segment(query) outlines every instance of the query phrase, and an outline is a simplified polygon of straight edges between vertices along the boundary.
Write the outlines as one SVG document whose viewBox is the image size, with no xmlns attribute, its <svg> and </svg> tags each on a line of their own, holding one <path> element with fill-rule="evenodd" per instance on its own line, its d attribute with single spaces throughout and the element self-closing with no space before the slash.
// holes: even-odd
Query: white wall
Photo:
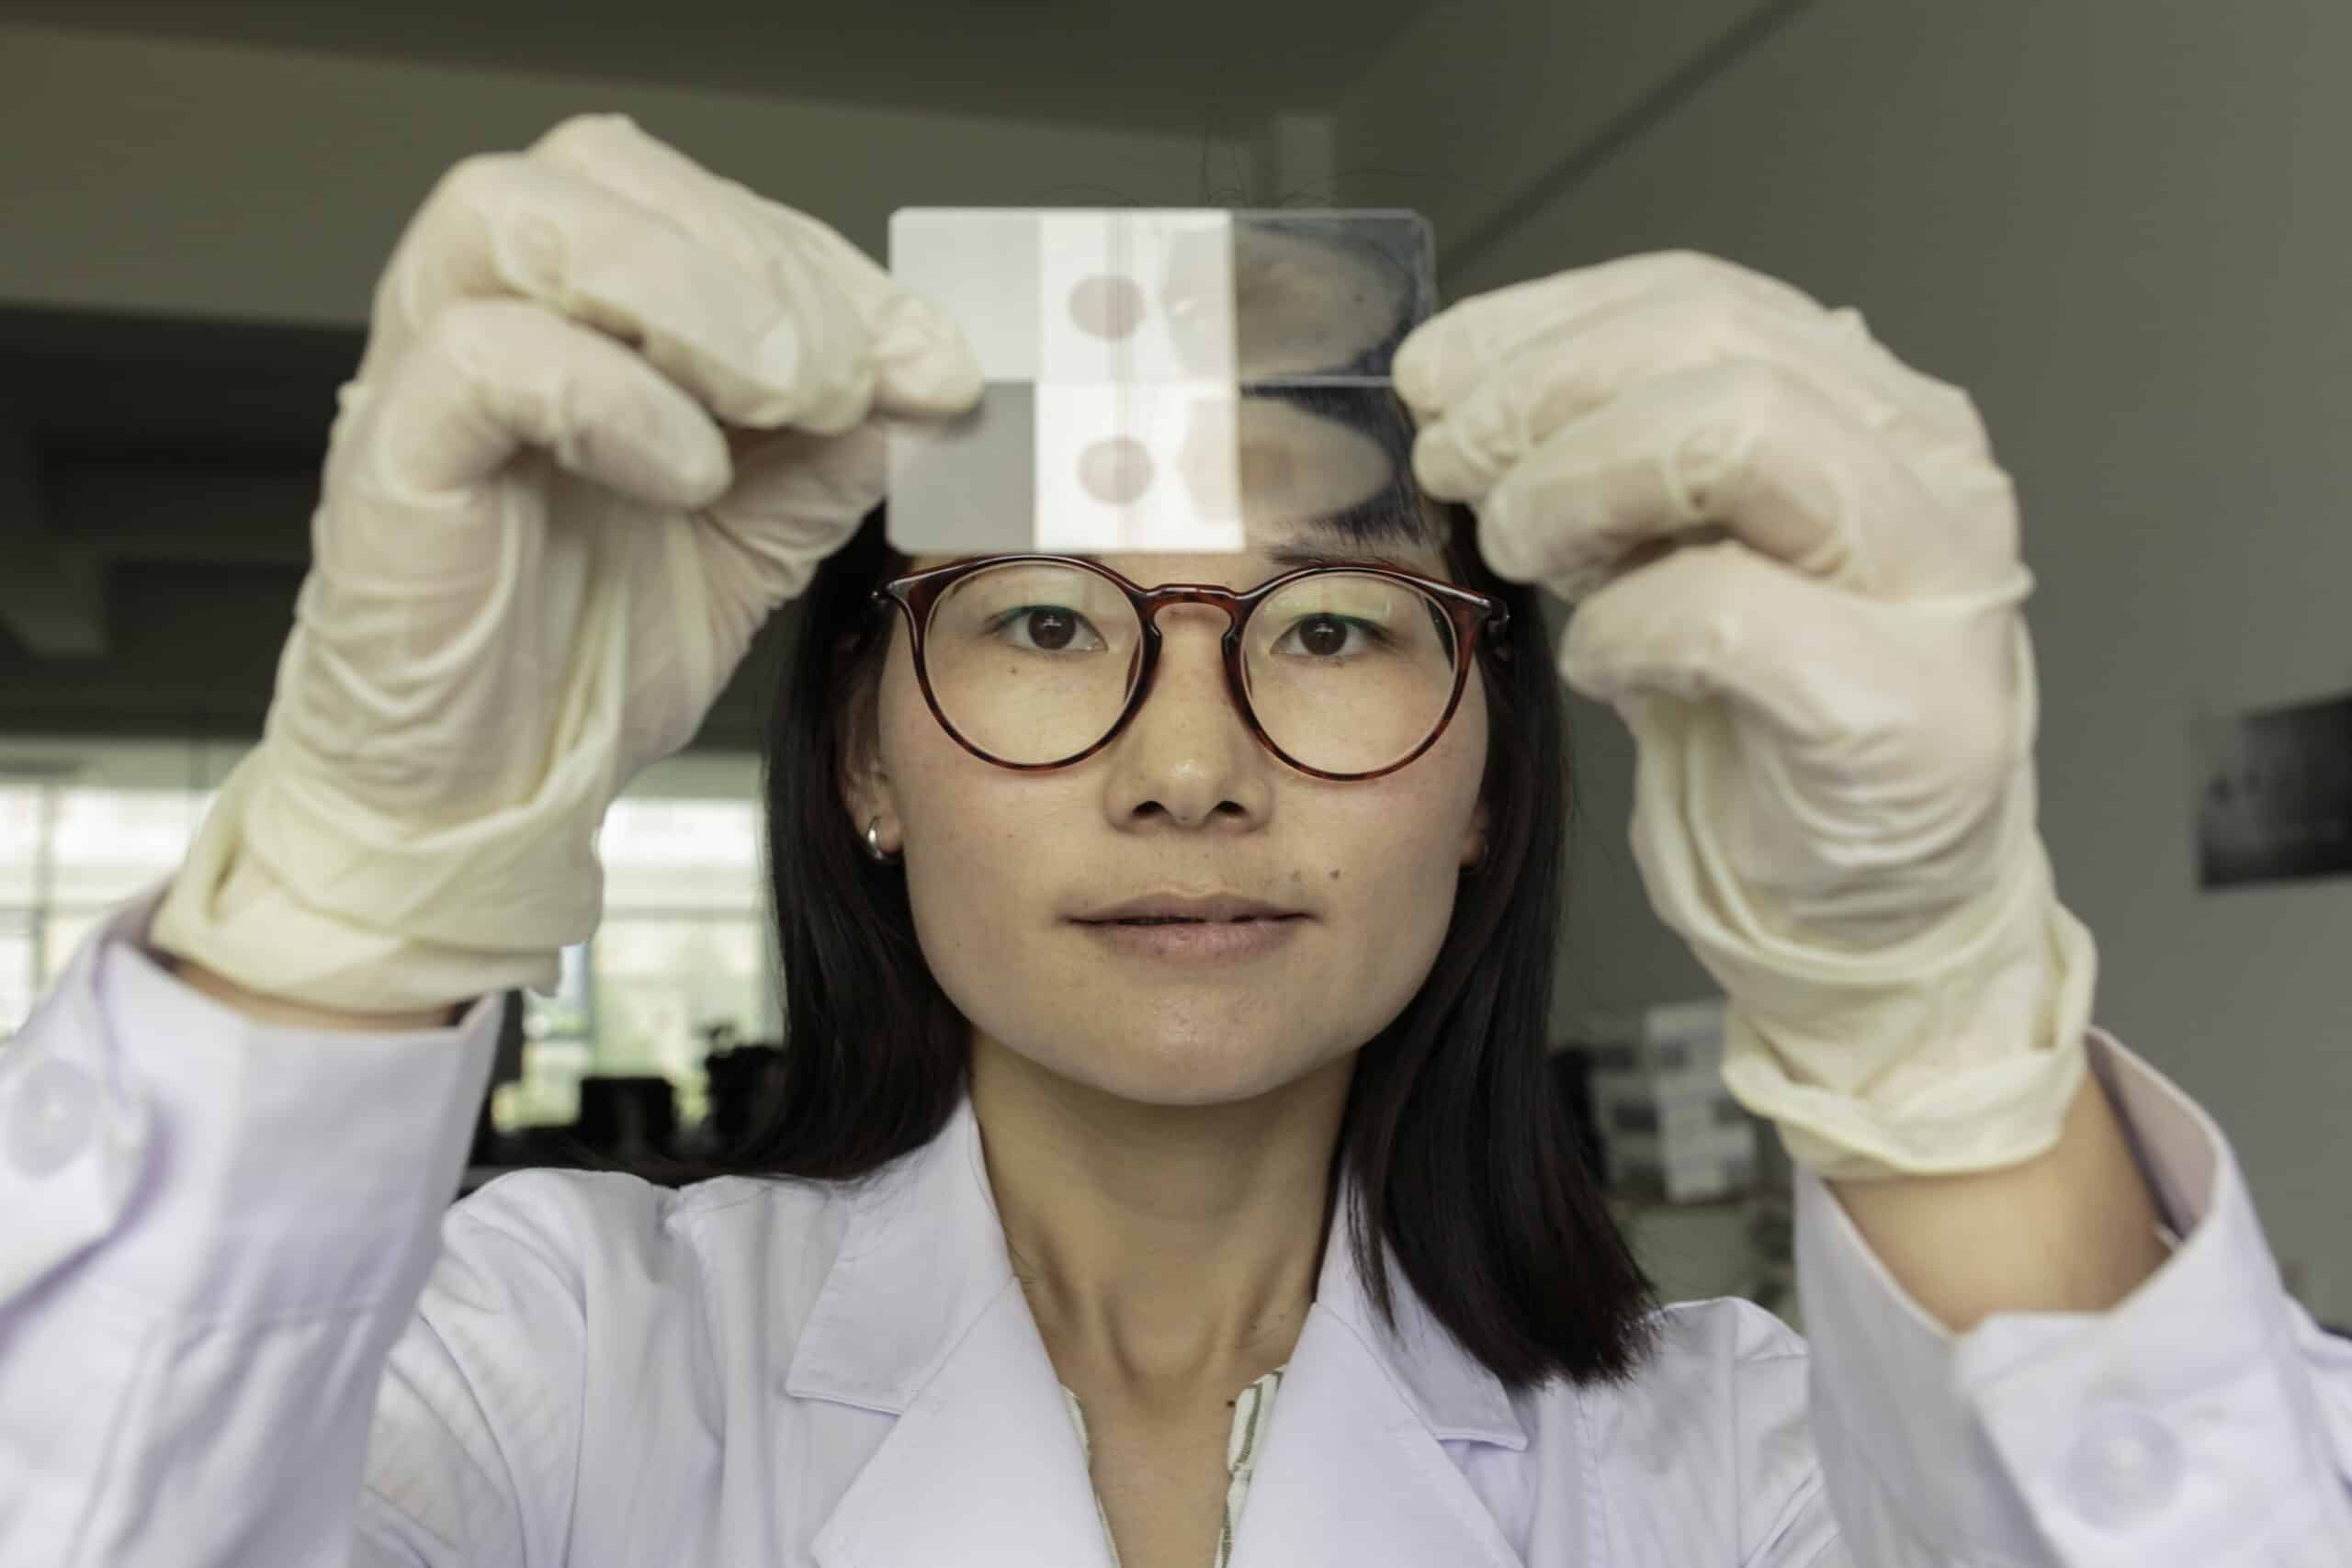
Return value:
<svg viewBox="0 0 2352 1568">
<path fill-rule="evenodd" d="M 734 94 L 0 26 L 0 302 L 324 324 L 363 323 L 374 281 L 406 220 L 442 171 L 469 152 L 521 148 L 571 113 L 617 110 L 707 165 L 830 222 L 874 256 L 885 255 L 887 213 L 898 205 L 1195 204 L 1201 197 L 1202 137 L 1101 130 L 966 115 L 918 114 Z M 1260 138 L 1211 147 L 1219 181 L 1254 180 Z"/>
<path fill-rule="evenodd" d="M 2103 961 L 2095 1017 L 2199 1100 L 2229 1135 L 2278 1257 L 2303 1271 L 2303 1298 L 2323 1319 L 2352 1322 L 2352 1145 L 2339 1133 L 2352 1104 L 2352 996 L 2345 981 L 2352 879 L 2204 895 L 2196 887 L 2188 725 L 2196 712 L 2307 698 L 2352 688 L 2351 530 L 2352 302 L 2345 260 L 2352 252 L 2352 100 L 2341 84 L 2352 50 L 2352 6 L 2288 0 L 2237 6 L 1986 0 L 1966 6 L 1824 0 L 1482 258 L 1475 272 L 1448 279 L 1450 297 L 1638 250 L 1689 246 L 1728 256 L 1863 310 L 1880 337 L 1911 363 L 1973 390 L 2021 492 L 2041 695 L 2041 815 L 2063 898 L 2097 933 Z M 1647 908 L 1625 845 L 1632 749 L 1613 714 L 1573 698 L 1587 820 L 1562 968 L 1590 1000 L 1625 1006 L 1715 988 Z"/>
<path fill-rule="evenodd" d="M 1386 49 L 1374 67 L 1348 87 L 1337 106 L 1337 186 L 1347 206 L 1409 206 L 1428 217 L 1435 231 L 1442 290 L 1458 295 L 1463 281 L 1450 275 L 1452 259 L 1503 219 L 1557 168 L 1708 49 L 1758 13 L 1779 9 L 1777 0 L 1679 0 L 1668 6 L 1633 0 L 1487 0 L 1478 6 L 1433 5 Z"/>
</svg>

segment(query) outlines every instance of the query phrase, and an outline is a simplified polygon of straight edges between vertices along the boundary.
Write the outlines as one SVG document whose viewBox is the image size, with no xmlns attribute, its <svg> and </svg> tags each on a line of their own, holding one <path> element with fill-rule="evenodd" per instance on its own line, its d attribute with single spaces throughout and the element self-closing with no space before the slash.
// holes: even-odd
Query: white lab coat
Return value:
<svg viewBox="0 0 2352 1568">
<path fill-rule="evenodd" d="M 4 1568 L 647 1567 L 1109 1568 L 1109 1550 L 1057 1379 L 1007 1261 L 967 1101 L 938 1138 L 861 1187 L 726 1179 L 678 1193 L 616 1175 L 528 1171 L 499 1179 L 451 1209 L 498 1024 L 492 998 L 448 1030 L 374 1037 L 256 1027 L 166 976 L 136 947 L 161 887 L 119 910 L 82 950 L 0 1062 L 0 1555 Z M 2109 1314 L 1998 1315 L 1955 1340 L 1903 1295 L 1817 1179 L 1797 1173 L 1797 1264 L 1812 1345 L 1755 1305 L 1731 1297 L 1668 1308 L 1665 1350 L 1632 1387 L 1511 1395 L 1439 1330 L 1399 1273 L 1400 1337 L 1381 1330 L 1337 1234 L 1276 1401 L 1234 1547 L 1238 1568 L 1748 1568 L 2352 1563 L 2352 1353 L 2286 1297 L 2227 1143 L 2197 1105 L 2097 1030 L 2092 1058 L 2143 1151 L 2178 1247 L 2160 1272 Z"/>
</svg>

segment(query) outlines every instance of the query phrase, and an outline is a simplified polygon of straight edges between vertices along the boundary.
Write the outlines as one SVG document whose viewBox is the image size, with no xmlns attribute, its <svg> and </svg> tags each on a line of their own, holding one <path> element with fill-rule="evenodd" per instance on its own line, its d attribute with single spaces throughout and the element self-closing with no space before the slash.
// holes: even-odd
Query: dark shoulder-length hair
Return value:
<svg viewBox="0 0 2352 1568">
<path fill-rule="evenodd" d="M 1453 580 L 1500 599 L 1511 612 L 1507 640 L 1478 659 L 1491 731 L 1483 790 L 1491 815 L 1486 859 L 1461 885 L 1451 925 L 1428 977 L 1401 1013 L 1360 1049 L 1326 1190 L 1327 1215 L 1342 1179 L 1358 1182 L 1362 1224 L 1347 1240 L 1377 1309 L 1393 1327 L 1395 1311 L 1377 1251 L 1384 1243 L 1436 1317 L 1507 1386 L 1630 1381 L 1657 1346 L 1659 1300 L 1606 1206 L 1547 1062 L 1546 1033 L 1573 810 L 1563 702 L 1534 589 L 1498 579 L 1478 556 L 1471 513 L 1426 501 L 1404 477 L 1391 493 L 1338 520 L 1366 539 L 1416 528 L 1442 547 Z M 725 1174 L 856 1180 L 937 1135 L 968 1086 L 970 1027 L 926 966 L 900 867 L 872 862 L 845 807 L 843 786 L 876 739 L 876 694 L 899 617 L 871 604 L 871 592 L 910 563 L 887 542 L 884 507 L 813 574 L 775 671 L 763 767 L 766 868 L 779 934 L 787 1032 L 781 1060 L 736 1143 L 713 1159 L 634 1163 L 629 1168 L 673 1184 Z M 1409 476 L 1410 422 L 1397 405 L 1374 423 L 1403 475 Z"/>
</svg>

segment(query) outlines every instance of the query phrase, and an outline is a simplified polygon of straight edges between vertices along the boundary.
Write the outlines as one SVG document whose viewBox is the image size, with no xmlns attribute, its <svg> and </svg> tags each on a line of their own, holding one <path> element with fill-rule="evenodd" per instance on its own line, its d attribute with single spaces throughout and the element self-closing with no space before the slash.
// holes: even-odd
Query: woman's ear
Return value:
<svg viewBox="0 0 2352 1568">
<path fill-rule="evenodd" d="M 855 832 L 862 840 L 867 822 L 879 817 L 886 826 L 896 823 L 896 806 L 880 745 L 877 684 L 871 678 L 857 682 L 848 692 L 840 736 L 841 767 L 837 785 Z"/>
<path fill-rule="evenodd" d="M 1465 870 L 1482 863 L 1487 852 L 1488 830 L 1491 818 L 1488 803 L 1482 797 L 1476 806 L 1470 827 L 1464 839 L 1461 863 Z"/>
</svg>

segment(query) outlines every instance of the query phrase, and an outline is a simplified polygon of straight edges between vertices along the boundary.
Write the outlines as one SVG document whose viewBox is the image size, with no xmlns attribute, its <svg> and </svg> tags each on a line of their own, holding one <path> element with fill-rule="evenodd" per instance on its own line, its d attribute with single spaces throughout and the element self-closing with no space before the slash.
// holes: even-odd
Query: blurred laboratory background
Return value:
<svg viewBox="0 0 2352 1568">
<path fill-rule="evenodd" d="M 1860 311 L 1897 355 L 1973 394 L 2020 493 L 2040 673 L 2041 816 L 2062 896 L 2100 942 L 2098 1020 L 2186 1089 L 2230 1137 L 2290 1288 L 2323 1321 L 2352 1322 L 2352 998 L 2342 960 L 2352 921 L 2343 789 L 2273 791 L 2300 818 L 2264 820 L 2307 849 L 2224 886 L 2198 874 L 2199 815 L 2218 770 L 2259 794 L 2266 751 L 2212 740 L 2242 715 L 2340 705 L 2351 686 L 2352 307 L 2348 305 L 2351 8 L 2335 0 L 1994 0 L 1941 7 L 1845 0 L 1526 0 L 1100 6 L 1071 0 L 878 0 L 855 7 L 676 1 L 410 0 L 400 6 L 0 0 L 0 1053 L 105 910 L 171 874 L 220 782 L 257 738 L 300 581 L 335 389 L 356 366 L 373 284 L 401 228 L 441 172 L 471 152 L 519 148 L 570 114 L 620 110 L 707 164 L 829 221 L 876 257 L 899 205 L 1399 206 L 1431 220 L 1445 299 L 1633 252 L 1687 247 L 1727 256 Z M 639 778 L 604 829 L 608 907 L 551 998 L 516 992 L 469 1173 L 707 1142 L 786 1048 L 757 818 L 763 683 L 790 610 L 775 619 L 689 750 Z M 1708 1085 L 1713 983 L 1650 911 L 1626 842 L 1634 752 L 1614 714 L 1570 695 L 1578 812 L 1552 1034 L 1574 1124 L 1669 1298 L 1747 1294 L 1803 1326 L 1787 1280 L 1787 1171 L 1772 1137 Z"/>
</svg>

